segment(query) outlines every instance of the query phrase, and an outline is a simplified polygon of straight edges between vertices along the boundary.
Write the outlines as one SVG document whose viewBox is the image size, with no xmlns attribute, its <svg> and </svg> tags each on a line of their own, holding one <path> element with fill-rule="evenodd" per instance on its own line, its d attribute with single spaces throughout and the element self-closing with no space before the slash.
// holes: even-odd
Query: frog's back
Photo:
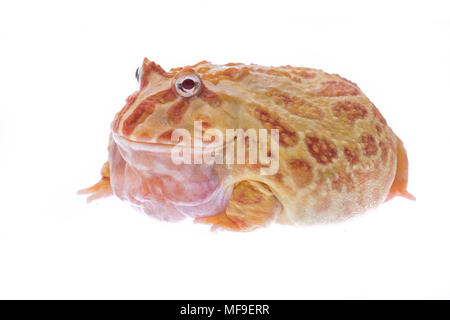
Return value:
<svg viewBox="0 0 450 320">
<path fill-rule="evenodd" d="M 196 72 L 200 74 L 205 86 L 220 97 L 223 114 L 214 126 L 218 128 L 254 128 L 279 129 L 280 139 L 280 168 L 276 175 L 261 176 L 255 166 L 235 167 L 233 175 L 233 183 L 240 180 L 256 180 L 266 183 L 283 205 L 285 214 L 281 216 L 281 220 L 291 221 L 314 222 L 341 219 L 379 204 L 387 197 L 396 173 L 397 153 L 397 139 L 378 110 L 355 84 L 337 75 L 328 74 L 320 70 L 287 66 L 274 68 L 255 65 L 233 64 L 223 66 L 213 65 L 205 62 L 194 66 Z"/>
</svg>

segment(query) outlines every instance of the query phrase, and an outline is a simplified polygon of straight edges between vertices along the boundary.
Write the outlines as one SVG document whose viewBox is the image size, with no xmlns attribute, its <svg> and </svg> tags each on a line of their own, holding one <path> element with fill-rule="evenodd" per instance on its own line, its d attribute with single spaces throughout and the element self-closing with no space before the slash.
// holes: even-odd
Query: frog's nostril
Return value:
<svg viewBox="0 0 450 320">
<path fill-rule="evenodd" d="M 200 92 L 201 86 L 201 79 L 195 74 L 189 74 L 187 75 L 183 75 L 177 79 L 176 78 L 175 85 L 175 89 L 177 93 L 181 96 L 185 98 L 188 98 L 196 95 Z"/>
</svg>

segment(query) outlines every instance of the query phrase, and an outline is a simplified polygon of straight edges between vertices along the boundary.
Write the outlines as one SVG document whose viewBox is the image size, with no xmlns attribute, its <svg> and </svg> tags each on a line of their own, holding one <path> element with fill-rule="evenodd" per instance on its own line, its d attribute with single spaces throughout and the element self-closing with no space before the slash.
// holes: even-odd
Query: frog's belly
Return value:
<svg viewBox="0 0 450 320">
<path fill-rule="evenodd" d="M 221 180 L 214 167 L 207 165 L 186 164 L 177 165 L 172 161 L 170 152 L 162 151 L 150 151 L 137 143 L 121 140 L 111 142 L 109 159 L 111 171 L 111 186 L 113 191 L 119 198 L 130 202 L 143 210 L 148 214 L 163 220 L 180 220 L 186 216 L 195 217 L 210 216 L 224 211 L 231 195 L 232 189 L 223 187 Z"/>
</svg>

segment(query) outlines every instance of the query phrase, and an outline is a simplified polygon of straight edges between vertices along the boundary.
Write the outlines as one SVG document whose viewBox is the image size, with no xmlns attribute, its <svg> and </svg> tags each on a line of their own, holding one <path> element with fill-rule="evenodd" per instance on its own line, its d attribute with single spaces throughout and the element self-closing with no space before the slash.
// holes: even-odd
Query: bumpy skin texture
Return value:
<svg viewBox="0 0 450 320">
<path fill-rule="evenodd" d="M 276 68 L 241 64 L 215 65 L 205 61 L 192 66 L 165 71 L 158 65 L 145 58 L 142 68 L 141 89 L 130 96 L 125 107 L 117 114 L 113 123 L 109 149 L 109 165 L 100 183 L 84 191 L 93 198 L 108 195 L 108 181 L 111 191 L 121 199 L 129 201 L 150 214 L 166 220 L 177 220 L 190 216 L 204 222 L 231 229 L 246 230 L 274 221 L 291 224 L 327 222 L 344 219 L 378 205 L 389 197 L 400 195 L 413 198 L 406 190 L 408 171 L 406 151 L 374 104 L 361 92 L 357 85 L 337 75 L 329 74 L 319 70 L 286 66 Z M 233 128 L 280 129 L 279 172 L 274 175 L 260 175 L 260 165 L 174 165 L 167 150 L 172 131 L 177 128 L 185 128 L 194 134 L 194 120 L 203 120 L 203 127 L 220 129 L 225 135 L 225 130 Z M 179 97 L 173 87 L 174 79 L 185 74 L 199 75 L 203 83 L 201 93 L 191 98 Z"/>
</svg>

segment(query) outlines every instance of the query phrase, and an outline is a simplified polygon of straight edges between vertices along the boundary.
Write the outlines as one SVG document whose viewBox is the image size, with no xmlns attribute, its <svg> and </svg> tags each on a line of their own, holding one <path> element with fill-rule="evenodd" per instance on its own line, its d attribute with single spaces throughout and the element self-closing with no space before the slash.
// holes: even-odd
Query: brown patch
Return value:
<svg viewBox="0 0 450 320">
<path fill-rule="evenodd" d="M 206 130 L 212 128 L 211 122 L 211 118 L 207 116 L 202 114 L 199 114 L 194 117 L 194 121 L 202 121 L 202 133 L 204 134 Z"/>
<path fill-rule="evenodd" d="M 243 65 L 243 63 L 229 63 L 225 64 L 225 66 L 234 66 Z"/>
<path fill-rule="evenodd" d="M 200 94 L 200 98 L 207 103 L 212 106 L 217 107 L 222 103 L 222 101 L 218 95 L 213 91 L 209 89 L 205 86 L 204 85 Z"/>
<path fill-rule="evenodd" d="M 194 116 L 194 121 L 202 121 L 202 133 L 201 131 L 202 141 L 205 143 L 210 143 L 214 141 L 214 140 L 213 136 L 211 141 L 211 139 L 206 139 L 206 137 L 204 136 L 207 130 L 213 128 L 212 122 L 211 118 L 207 116 L 202 114 L 197 114 L 199 115 Z"/>
<path fill-rule="evenodd" d="M 250 69 L 247 67 L 239 68 L 235 68 L 231 67 L 233 68 L 228 68 L 224 70 L 219 71 L 213 74 L 208 74 L 203 76 L 203 79 L 211 82 L 215 84 L 222 80 L 227 80 L 238 81 L 240 80 L 249 74 Z"/>
<path fill-rule="evenodd" d="M 153 137 L 148 131 L 146 128 L 140 128 L 142 129 L 137 129 L 135 133 L 136 139 L 137 137 L 140 141 L 151 140 Z"/>
<path fill-rule="evenodd" d="M 176 96 L 171 88 L 166 90 L 163 90 L 155 94 L 144 99 L 124 121 L 122 128 L 122 133 L 125 135 L 130 135 L 136 127 L 138 125 L 144 121 L 149 115 L 153 113 L 156 104 L 163 104 L 175 100 Z"/>
<path fill-rule="evenodd" d="M 342 172 L 338 172 L 337 176 L 332 180 L 332 189 L 338 192 L 340 192 L 344 191 L 344 185 L 346 188 L 346 192 L 350 192 L 354 190 L 354 183 L 352 177 L 349 173 L 341 171 Z"/>
<path fill-rule="evenodd" d="M 367 156 L 372 156 L 377 154 L 378 148 L 376 144 L 376 139 L 370 134 L 363 134 L 361 137 L 361 141 L 363 145 L 364 155 Z"/>
<path fill-rule="evenodd" d="M 270 178 L 271 179 L 274 181 L 276 181 L 278 183 L 283 183 L 284 179 L 284 177 L 282 173 L 278 172 L 274 175 L 271 175 Z"/>
<path fill-rule="evenodd" d="M 355 181 L 361 185 L 361 192 L 364 193 L 370 190 L 365 190 L 364 185 L 370 180 L 376 180 L 378 177 L 378 171 L 374 168 L 373 168 L 369 170 L 362 170 L 364 169 L 356 170 L 354 172 L 354 177 Z"/>
<path fill-rule="evenodd" d="M 175 104 L 169 108 L 168 113 L 168 121 L 170 125 L 175 125 L 180 122 L 183 117 L 189 106 L 189 100 L 187 99 L 182 99 L 181 101 Z"/>
<path fill-rule="evenodd" d="M 174 130 L 175 129 L 170 129 L 166 131 L 165 132 L 158 136 L 157 141 L 160 142 L 164 143 L 171 142 L 171 137 Z"/>
<path fill-rule="evenodd" d="M 297 76 L 299 76 L 303 78 L 310 79 L 315 77 L 316 75 L 315 73 L 311 72 L 306 69 L 297 68 L 290 72 L 293 74 Z"/>
<path fill-rule="evenodd" d="M 186 66 L 182 68 L 180 68 L 182 69 L 178 71 L 176 75 L 177 78 L 183 75 L 188 74 L 194 74 L 196 73 L 192 66 Z"/>
<path fill-rule="evenodd" d="M 318 162 L 322 164 L 326 164 L 331 163 L 333 159 L 337 157 L 337 151 L 335 145 L 325 138 L 321 138 L 317 136 L 311 135 L 307 135 L 305 141 L 307 145 L 308 149 L 310 153 Z"/>
<path fill-rule="evenodd" d="M 318 91 L 317 94 L 320 96 L 326 97 L 347 96 L 354 96 L 359 94 L 359 93 L 358 89 L 347 83 L 339 81 L 333 81 L 326 81 L 321 83 L 321 87 Z"/>
<path fill-rule="evenodd" d="M 344 150 L 344 154 L 347 160 L 352 166 L 357 163 L 359 162 L 359 157 L 357 151 L 352 149 L 349 147 L 345 147 Z"/>
<path fill-rule="evenodd" d="M 264 200 L 263 194 L 248 182 L 245 181 L 238 184 L 234 187 L 232 195 L 232 199 L 237 202 L 248 205 L 260 203 Z"/>
<path fill-rule="evenodd" d="M 381 152 L 381 159 L 383 164 L 385 165 L 387 164 L 388 156 L 388 149 L 387 144 L 380 140 L 379 145 Z"/>
<path fill-rule="evenodd" d="M 307 161 L 302 159 L 294 159 L 290 161 L 289 160 L 289 165 L 293 172 L 292 178 L 293 178 L 295 182 L 298 187 L 303 187 L 311 183 L 311 182 L 313 178 L 312 168 L 311 164 Z"/>
<path fill-rule="evenodd" d="M 141 90 L 147 86 L 149 81 L 150 74 L 154 72 L 155 72 L 166 78 L 170 78 L 174 76 L 174 75 L 175 74 L 166 72 L 162 67 L 154 62 L 149 60 L 145 58 L 143 63 L 142 70 L 141 83 L 140 88 Z"/>
<path fill-rule="evenodd" d="M 288 78 L 293 81 L 296 82 L 300 83 L 302 81 L 301 78 L 295 76 L 290 73 L 290 72 L 277 69 L 273 68 L 269 69 L 258 68 L 256 71 L 262 73 L 275 76 L 284 77 Z"/>
<path fill-rule="evenodd" d="M 198 73 L 202 74 L 207 72 L 212 69 L 209 67 L 202 67 L 198 69 L 197 72 Z"/>
<path fill-rule="evenodd" d="M 116 131 L 118 130 L 121 120 L 124 115 L 132 105 L 133 105 L 137 98 L 139 94 L 139 92 L 135 92 L 126 99 L 126 104 L 118 114 L 116 115 L 113 126 L 113 130 Z"/>
<path fill-rule="evenodd" d="M 356 102 L 345 100 L 347 101 L 339 101 L 335 102 L 332 106 L 332 111 L 334 116 L 339 118 L 343 116 L 347 118 L 349 122 L 354 123 L 355 120 L 360 119 L 364 119 L 367 114 L 367 109 L 361 104 Z"/>
<path fill-rule="evenodd" d="M 260 120 L 266 129 L 279 129 L 279 135 L 280 143 L 285 146 L 292 146 L 297 144 L 298 140 L 297 134 L 294 130 L 286 121 L 282 120 L 276 112 L 268 109 L 257 104 L 253 103 L 249 104 L 249 105 L 254 111 L 259 120 Z"/>
<path fill-rule="evenodd" d="M 382 131 L 382 129 L 380 125 L 376 125 L 376 127 L 375 127 L 377 131 L 377 132 L 379 135 Z"/>
<path fill-rule="evenodd" d="M 315 106 L 310 102 L 304 99 L 295 96 L 291 96 L 285 93 L 279 91 L 275 89 L 267 92 L 266 94 L 274 98 L 275 101 L 280 104 L 283 104 L 286 109 L 290 112 L 298 116 L 309 119 L 319 120 L 324 118 L 324 112 L 319 108 Z"/>
</svg>

